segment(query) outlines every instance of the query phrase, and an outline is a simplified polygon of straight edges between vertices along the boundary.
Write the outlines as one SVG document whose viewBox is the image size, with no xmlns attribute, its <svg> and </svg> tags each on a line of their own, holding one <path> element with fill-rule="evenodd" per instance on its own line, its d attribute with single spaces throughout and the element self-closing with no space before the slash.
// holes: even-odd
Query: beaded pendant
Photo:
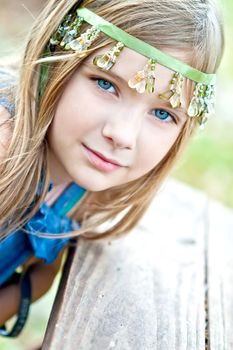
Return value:
<svg viewBox="0 0 233 350">
<path fill-rule="evenodd" d="M 111 69 L 115 63 L 117 58 L 120 54 L 121 51 L 123 50 L 124 46 L 125 45 L 120 42 L 118 42 L 115 46 L 106 52 L 105 54 L 96 56 L 93 60 L 93 64 L 100 68 L 101 69 L 107 71 Z"/>
<path fill-rule="evenodd" d="M 130 88 L 136 89 L 137 92 L 142 93 L 147 92 L 152 94 L 155 90 L 155 81 L 156 77 L 155 75 L 156 61 L 153 59 L 149 59 L 148 63 L 147 64 L 142 71 L 137 72 L 133 78 L 128 81 L 128 84 Z"/>
<path fill-rule="evenodd" d="M 169 90 L 164 93 L 160 94 L 159 97 L 164 100 L 168 100 L 173 108 L 175 109 L 180 107 L 181 105 L 181 96 L 183 83 L 184 79 L 182 75 L 179 73 L 175 72 L 173 76 L 171 82 L 170 80 Z"/>
<path fill-rule="evenodd" d="M 68 50 L 70 49 L 69 44 L 69 42 L 73 41 L 78 35 L 80 33 L 81 27 L 83 23 L 83 18 L 74 16 L 74 15 L 69 14 L 65 16 L 64 20 L 59 26 L 57 30 L 51 38 L 49 43 L 51 51 L 53 51 L 53 47 L 56 45 L 60 45 L 63 49 Z"/>
<path fill-rule="evenodd" d="M 197 83 L 195 88 L 194 91 L 193 97 L 190 103 L 188 110 L 188 116 L 191 117 L 197 117 L 198 119 L 199 124 L 201 125 L 205 124 L 214 109 L 215 95 L 215 90 L 213 85 L 208 85 Z"/>
<path fill-rule="evenodd" d="M 100 31 L 97 27 L 93 26 L 94 27 L 89 28 L 85 33 L 81 34 L 81 36 L 76 39 L 72 40 L 74 41 L 69 42 L 69 48 L 77 52 L 81 52 L 87 50 L 97 38 L 99 35 Z"/>
</svg>

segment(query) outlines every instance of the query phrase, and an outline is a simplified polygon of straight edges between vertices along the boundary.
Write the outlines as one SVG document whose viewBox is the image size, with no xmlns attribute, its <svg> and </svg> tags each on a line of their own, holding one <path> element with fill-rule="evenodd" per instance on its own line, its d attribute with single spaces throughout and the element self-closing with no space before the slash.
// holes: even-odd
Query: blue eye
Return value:
<svg viewBox="0 0 233 350">
<path fill-rule="evenodd" d="M 100 88 L 109 92 L 113 93 L 115 92 L 115 88 L 114 87 L 109 81 L 102 79 L 96 79 L 97 83 Z M 112 89 L 112 90 L 109 89 L 113 88 Z"/>
<path fill-rule="evenodd" d="M 166 122 L 173 122 L 171 121 L 175 122 L 175 120 L 173 116 L 168 112 L 162 109 L 154 109 L 154 114 L 152 114 L 160 120 Z"/>
</svg>

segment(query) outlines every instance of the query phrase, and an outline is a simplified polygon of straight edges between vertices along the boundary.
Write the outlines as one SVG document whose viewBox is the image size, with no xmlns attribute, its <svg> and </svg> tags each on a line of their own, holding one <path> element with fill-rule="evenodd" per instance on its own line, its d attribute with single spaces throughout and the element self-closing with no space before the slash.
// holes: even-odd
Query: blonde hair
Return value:
<svg viewBox="0 0 233 350">
<path fill-rule="evenodd" d="M 67 12 L 74 6 L 78 6 L 81 2 L 74 0 L 50 0 L 35 23 L 30 34 L 21 67 L 13 132 L 6 159 L 1 163 L 0 189 L 1 197 L 0 205 L 2 234 L 4 235 L 21 226 L 35 214 L 44 199 L 48 189 L 49 177 L 47 158 L 47 152 L 46 133 L 52 121 L 56 105 L 65 85 L 73 73 L 86 57 L 98 49 L 112 42 L 110 38 L 103 35 L 93 44 L 92 48 L 83 54 L 58 52 L 50 60 L 50 68 L 49 77 L 40 104 L 38 102 L 38 80 L 44 50 L 50 38 Z M 162 50 L 173 49 L 187 53 L 189 57 L 189 64 L 203 71 L 210 73 L 216 72 L 222 55 L 223 47 L 223 31 L 220 17 L 213 0 L 176 0 L 173 7 L 170 0 L 83 0 L 82 4 L 92 10 L 99 15 L 135 36 Z M 88 199 L 94 197 L 93 193 L 88 192 L 82 203 L 82 215 L 79 204 L 72 212 L 72 217 L 82 221 L 82 230 L 62 235 L 58 237 L 83 235 L 89 238 L 95 239 L 112 235 L 118 236 L 127 232 L 135 226 L 147 208 L 157 190 L 179 156 L 187 141 L 193 133 L 196 125 L 195 119 L 188 118 L 174 144 L 159 164 L 152 170 L 142 177 L 127 184 L 103 191 L 98 195 L 98 199 L 90 204 Z M 38 198 L 35 196 L 43 173 L 44 184 L 42 192 Z M 100 233 L 97 228 L 107 221 L 113 222 Z M 187 80 L 187 88 L 191 95 L 193 88 L 193 83 Z"/>
</svg>

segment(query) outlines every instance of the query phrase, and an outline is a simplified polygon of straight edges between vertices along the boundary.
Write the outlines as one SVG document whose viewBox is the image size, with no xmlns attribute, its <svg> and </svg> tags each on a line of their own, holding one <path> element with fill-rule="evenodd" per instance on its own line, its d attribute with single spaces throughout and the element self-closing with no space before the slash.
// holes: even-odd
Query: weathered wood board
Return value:
<svg viewBox="0 0 233 350">
<path fill-rule="evenodd" d="M 232 211 L 227 209 L 218 203 L 212 202 L 209 205 L 208 216 L 209 220 L 208 224 L 209 228 L 208 243 L 208 263 L 207 267 L 208 275 L 208 283 L 209 287 L 208 291 L 209 309 L 209 322 L 210 344 L 210 350 L 233 350 L 233 216 Z"/>
<path fill-rule="evenodd" d="M 211 255 L 208 255 L 209 231 L 214 224 L 209 220 L 210 210 L 209 202 L 205 195 L 182 184 L 170 181 L 164 187 L 154 200 L 139 226 L 126 237 L 116 240 L 105 240 L 97 242 L 90 242 L 80 239 L 77 249 L 71 255 L 55 303 L 42 348 L 44 350 L 100 350 L 104 349 L 129 350 L 185 350 L 205 350 L 205 297 L 218 299 L 218 294 L 206 293 L 208 279 L 211 272 L 207 262 L 212 263 Z M 211 316 L 216 320 L 214 329 L 210 328 L 210 334 L 214 337 L 212 350 L 229 349 L 232 347 L 221 347 L 223 336 L 217 325 L 222 309 L 221 305 L 217 305 L 211 311 Z M 232 343 L 231 331 L 224 330 Z M 233 296 L 226 306 L 232 307 Z M 229 270 L 226 279 L 233 280 Z M 213 279 L 211 283 L 215 286 L 219 283 Z M 232 286 L 226 293 L 232 292 Z"/>
</svg>

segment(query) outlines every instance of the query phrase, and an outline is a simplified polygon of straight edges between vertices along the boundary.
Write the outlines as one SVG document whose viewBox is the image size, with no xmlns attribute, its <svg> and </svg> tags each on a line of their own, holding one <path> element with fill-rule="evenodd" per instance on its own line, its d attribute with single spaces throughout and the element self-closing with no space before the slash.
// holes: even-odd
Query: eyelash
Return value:
<svg viewBox="0 0 233 350">
<path fill-rule="evenodd" d="M 91 80 L 94 81 L 95 85 L 96 83 L 97 88 L 98 88 L 102 91 L 107 91 L 108 93 L 108 90 L 104 90 L 106 89 L 100 87 L 98 83 L 98 81 L 103 81 L 108 83 L 111 84 L 111 85 L 114 89 L 116 94 L 117 93 L 118 95 L 118 90 L 115 86 L 114 84 L 107 80 L 103 78 L 97 77 L 92 77 Z M 110 93 L 112 93 L 111 91 Z"/>
<path fill-rule="evenodd" d="M 177 121 L 175 117 L 169 112 L 163 109 L 156 108 L 158 109 L 153 109 L 153 111 L 156 111 L 161 113 L 162 111 L 162 114 L 166 113 L 169 117 L 170 115 L 171 120 L 169 121 L 164 120 L 166 119 L 160 119 L 158 116 L 157 119 L 163 123 L 173 123 L 177 124 Z"/>
<path fill-rule="evenodd" d="M 103 88 L 99 86 L 98 81 L 101 81 L 109 83 L 114 89 L 116 94 L 118 94 L 118 90 L 115 86 L 114 84 L 107 80 L 99 77 L 92 77 L 91 79 L 95 84 L 101 91 L 105 91 L 112 94 L 114 92 L 109 92 Z M 173 123 L 177 124 L 177 120 L 172 114 L 165 110 L 163 109 L 161 109 L 157 108 L 159 109 L 154 109 L 151 111 L 159 111 L 163 113 L 167 113 L 171 118 L 172 119 L 171 121 L 167 121 L 164 119 L 159 119 L 158 117 L 156 118 L 159 122 L 164 123 Z"/>
</svg>

